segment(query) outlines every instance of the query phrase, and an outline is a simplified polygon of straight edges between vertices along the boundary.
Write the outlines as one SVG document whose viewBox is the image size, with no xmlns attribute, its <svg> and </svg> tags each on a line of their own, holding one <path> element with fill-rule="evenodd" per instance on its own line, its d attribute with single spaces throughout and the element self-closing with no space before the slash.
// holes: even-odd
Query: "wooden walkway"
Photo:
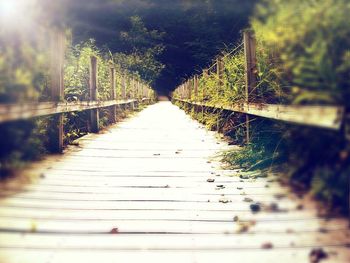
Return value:
<svg viewBox="0 0 350 263">
<path fill-rule="evenodd" d="M 208 132 L 199 124 L 169 102 L 161 102 L 147 108 L 132 118 L 113 127 L 103 134 L 86 136 L 80 140 L 80 146 L 71 147 L 65 155 L 45 164 L 44 171 L 37 182 L 24 186 L 22 190 L 10 187 L 2 191 L 0 214 L 0 263 L 23 262 L 27 263 L 80 262 L 182 262 L 220 262 L 299 263 L 310 262 L 309 253 L 314 248 L 322 247 L 328 254 L 328 259 L 321 262 L 350 262 L 349 237 L 346 220 L 336 219 L 324 220 L 317 217 L 316 209 L 311 205 L 300 206 L 300 201 L 277 183 L 274 177 L 252 179 L 251 175 L 236 171 L 224 171 L 219 168 L 219 164 L 211 159 L 216 153 L 228 147 L 225 143 L 218 140 L 213 132 Z M 256 202 L 261 202 L 261 211 L 253 214 L 250 207 Z"/>
</svg>

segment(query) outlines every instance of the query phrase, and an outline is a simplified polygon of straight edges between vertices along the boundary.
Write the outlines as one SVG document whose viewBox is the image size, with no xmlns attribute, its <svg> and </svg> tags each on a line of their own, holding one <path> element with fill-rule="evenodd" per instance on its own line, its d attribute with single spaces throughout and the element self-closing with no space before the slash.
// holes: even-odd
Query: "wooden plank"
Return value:
<svg viewBox="0 0 350 263">
<path fill-rule="evenodd" d="M 279 262 L 275 259 L 282 259 L 286 263 L 310 263 L 308 255 L 311 250 L 307 248 L 289 249 L 281 249 L 277 251 L 273 250 L 256 250 L 253 254 L 251 250 L 219 251 L 221 250 L 213 251 L 151 251 L 147 250 L 129 251 L 116 251 L 106 250 L 102 251 L 92 250 L 61 250 L 54 254 L 51 249 L 41 250 L 26 248 L 16 248 L 9 250 L 5 250 L 0 248 L 0 252 L 6 260 L 5 263 L 15 263 L 22 262 L 23 258 L 28 259 L 24 262 L 31 262 L 31 259 L 35 259 L 35 262 L 44 262 L 57 263 L 68 262 L 73 259 L 77 262 L 92 263 L 101 262 L 115 262 L 117 257 L 118 262 L 143 262 L 194 263 L 194 262 L 209 263 L 216 262 L 220 257 L 220 263 L 232 263 L 232 259 L 239 258 L 240 262 L 253 262 L 266 263 Z M 325 262 L 340 263 L 349 262 L 348 257 L 342 255 L 346 254 L 347 248 L 337 248 L 343 252 L 338 256 L 332 256 L 332 261 L 322 261 Z"/>
<path fill-rule="evenodd" d="M 298 124 L 336 130 L 338 130 L 342 127 L 344 112 L 344 107 L 340 106 L 328 106 L 312 105 L 308 106 L 304 105 L 291 105 L 259 104 L 253 103 L 237 105 L 230 105 L 208 104 L 196 102 L 192 102 L 185 100 L 181 100 L 184 102 L 206 107 L 209 107 L 248 114 L 266 118 Z"/>
<path fill-rule="evenodd" d="M 89 101 L 67 102 L 42 102 L 34 103 L 12 104 L 0 104 L 0 123 L 18 120 L 50 115 L 55 114 L 94 109 L 98 108 L 109 107 L 115 105 L 121 105 L 130 104 L 134 102 L 131 98 L 126 100 L 121 100 L 99 101 Z"/>
</svg>

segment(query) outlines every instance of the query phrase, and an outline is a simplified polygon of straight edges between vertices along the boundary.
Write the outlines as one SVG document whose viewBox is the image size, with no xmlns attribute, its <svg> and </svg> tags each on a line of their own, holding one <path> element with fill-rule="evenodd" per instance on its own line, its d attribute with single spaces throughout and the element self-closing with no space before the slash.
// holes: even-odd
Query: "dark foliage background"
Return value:
<svg viewBox="0 0 350 263">
<path fill-rule="evenodd" d="M 213 57 L 221 50 L 235 42 L 240 38 L 240 31 L 248 25 L 248 19 L 254 9 L 254 5 L 257 0 L 204 0 L 104 0 L 81 0 L 75 1 L 61 0 L 66 12 L 65 17 L 67 25 L 73 28 L 74 42 L 78 43 L 89 38 L 94 38 L 98 47 L 107 46 L 113 52 L 131 53 L 133 48 L 129 43 L 124 41 L 121 33 L 130 30 L 131 26 L 130 17 L 139 16 L 147 28 L 165 33 L 162 39 L 164 50 L 157 58 L 164 67 L 158 78 L 153 80 L 153 85 L 158 92 L 166 94 L 179 84 L 185 78 L 193 74 L 197 70 L 208 65 Z"/>
</svg>

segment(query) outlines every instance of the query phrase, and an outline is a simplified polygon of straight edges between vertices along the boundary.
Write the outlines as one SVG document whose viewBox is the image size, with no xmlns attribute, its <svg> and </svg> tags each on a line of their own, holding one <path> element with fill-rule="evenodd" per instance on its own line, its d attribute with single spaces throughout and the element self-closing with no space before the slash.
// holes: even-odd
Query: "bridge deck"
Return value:
<svg viewBox="0 0 350 263">
<path fill-rule="evenodd" d="M 226 176 L 240 173 L 221 170 L 216 162 L 209 159 L 228 145 L 218 140 L 213 132 L 208 132 L 199 124 L 169 102 L 162 102 L 151 106 L 135 116 L 99 135 L 90 135 L 82 139 L 80 146 L 71 147 L 66 154 L 46 163 L 43 174 L 37 181 L 25 186 L 22 190 L 9 186 L 2 193 L 0 216 L 0 262 L 6 263 L 23 262 L 47 263 L 60 262 L 213 262 L 289 262 L 298 263 L 309 262 L 309 253 L 313 248 L 322 247 L 328 254 L 328 259 L 321 262 L 350 262 L 350 251 L 345 244 L 350 242 L 345 220 L 336 219 L 326 220 L 317 218 L 315 207 L 310 203 L 301 209 L 299 200 L 274 181 L 274 177 L 251 179 L 242 179 L 237 176 Z M 265 209 L 255 214 L 251 213 L 249 198 L 266 206 L 276 202 L 281 211 L 269 211 Z M 208 183 L 209 178 L 216 180 Z"/>
</svg>

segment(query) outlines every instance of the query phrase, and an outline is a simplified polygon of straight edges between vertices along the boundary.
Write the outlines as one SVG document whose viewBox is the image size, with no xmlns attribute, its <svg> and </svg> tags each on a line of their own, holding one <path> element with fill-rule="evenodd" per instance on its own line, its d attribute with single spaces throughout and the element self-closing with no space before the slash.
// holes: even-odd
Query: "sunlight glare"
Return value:
<svg viewBox="0 0 350 263">
<path fill-rule="evenodd" d="M 37 0 L 0 0 L 0 26 L 4 30 L 8 31 L 19 30 L 23 31 L 29 29 L 30 31 L 33 27 L 33 23 L 35 19 L 35 15 L 37 7 Z"/>
<path fill-rule="evenodd" d="M 19 1 L 17 0 L 0 0 L 0 13 L 1 17 L 7 17 L 9 18 L 15 16 L 19 8 Z"/>
</svg>

